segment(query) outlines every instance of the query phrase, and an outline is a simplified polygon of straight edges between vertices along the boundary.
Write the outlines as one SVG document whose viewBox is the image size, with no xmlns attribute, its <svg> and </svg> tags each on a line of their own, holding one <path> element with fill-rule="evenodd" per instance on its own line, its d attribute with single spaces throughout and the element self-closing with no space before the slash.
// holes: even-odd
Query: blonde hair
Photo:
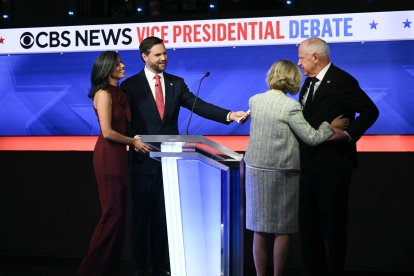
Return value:
<svg viewBox="0 0 414 276">
<path fill-rule="evenodd" d="M 273 63 L 267 74 L 266 80 L 267 86 L 268 84 L 269 89 L 274 89 L 283 91 L 285 93 L 289 92 L 291 94 L 295 94 L 299 91 L 302 78 L 302 75 L 298 66 L 292 62 L 287 60 L 280 60 L 280 61 Z"/>
</svg>

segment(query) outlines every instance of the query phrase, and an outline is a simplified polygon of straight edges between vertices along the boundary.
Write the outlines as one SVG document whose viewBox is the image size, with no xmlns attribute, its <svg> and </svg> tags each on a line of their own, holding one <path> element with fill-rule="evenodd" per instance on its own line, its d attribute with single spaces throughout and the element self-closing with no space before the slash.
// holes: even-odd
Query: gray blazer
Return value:
<svg viewBox="0 0 414 276">
<path fill-rule="evenodd" d="M 244 159 L 246 165 L 259 168 L 274 170 L 300 170 L 299 145 L 297 138 L 308 144 L 314 146 L 323 142 L 333 134 L 329 127 L 327 122 L 323 122 L 317 130 L 311 127 L 303 117 L 302 110 L 300 103 L 278 91 L 274 90 L 269 91 L 255 95 L 249 99 L 249 105 L 251 114 L 250 137 Z"/>
</svg>

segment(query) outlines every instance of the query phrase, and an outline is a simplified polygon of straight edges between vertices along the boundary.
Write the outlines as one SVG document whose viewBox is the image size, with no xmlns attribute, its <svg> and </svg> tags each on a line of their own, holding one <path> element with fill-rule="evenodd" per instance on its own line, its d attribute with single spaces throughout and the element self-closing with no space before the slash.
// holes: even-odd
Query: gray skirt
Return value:
<svg viewBox="0 0 414 276">
<path fill-rule="evenodd" d="M 246 166 L 246 228 L 256 232 L 286 234 L 298 232 L 299 185 L 299 171 L 291 170 L 267 170 Z"/>
</svg>

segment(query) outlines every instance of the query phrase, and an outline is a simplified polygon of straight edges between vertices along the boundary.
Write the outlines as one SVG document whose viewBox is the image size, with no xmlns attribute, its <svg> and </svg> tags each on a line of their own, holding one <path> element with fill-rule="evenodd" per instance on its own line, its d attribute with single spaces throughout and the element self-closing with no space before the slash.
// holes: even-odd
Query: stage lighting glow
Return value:
<svg viewBox="0 0 414 276">
<path fill-rule="evenodd" d="M 7 14 L 3 14 L 2 17 L 4 19 L 8 19 L 9 17 L 9 15 Z"/>
<path fill-rule="evenodd" d="M 287 7 L 292 7 L 294 3 L 294 1 L 292 0 L 286 0 L 285 2 Z"/>
<path fill-rule="evenodd" d="M 75 14 L 75 12 L 71 10 L 69 10 L 68 13 L 69 16 L 74 16 Z"/>
<path fill-rule="evenodd" d="M 141 7 L 137 7 L 136 11 L 139 13 L 142 13 L 143 12 L 143 8 Z"/>
</svg>

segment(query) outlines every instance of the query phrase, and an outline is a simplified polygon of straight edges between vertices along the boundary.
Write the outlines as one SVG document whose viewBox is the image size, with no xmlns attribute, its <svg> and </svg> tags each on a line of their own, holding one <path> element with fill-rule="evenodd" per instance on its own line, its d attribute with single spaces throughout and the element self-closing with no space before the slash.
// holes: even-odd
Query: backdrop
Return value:
<svg viewBox="0 0 414 276">
<path fill-rule="evenodd" d="M 78 52 L 74 53 L 50 53 L 0 56 L 0 136 L 61 135 L 97 135 L 99 131 L 97 120 L 92 107 L 92 102 L 87 96 L 91 68 L 94 61 L 100 52 Z M 196 93 L 200 79 L 209 71 L 211 76 L 203 80 L 199 94 L 201 98 L 214 104 L 234 110 L 247 110 L 250 96 L 267 90 L 265 80 L 266 74 L 272 63 L 283 58 L 297 62 L 297 45 L 282 45 L 278 46 L 258 46 L 174 49 L 168 49 L 169 63 L 166 71 L 183 77 L 191 90 Z M 381 116 L 366 134 L 414 134 L 414 108 L 414 57 L 413 53 L 414 41 L 394 41 L 390 42 L 346 43 L 331 43 L 331 57 L 334 64 L 348 71 L 358 79 L 361 86 L 379 107 Z M 233 124 L 227 127 L 194 115 L 189 130 L 189 134 L 214 135 L 249 135 L 249 122 L 243 125 Z M 126 66 L 127 76 L 137 73 L 144 67 L 137 51 L 126 50 L 119 52 Z M 180 131 L 184 133 L 190 113 L 185 109 L 181 110 L 179 123 Z"/>
</svg>

